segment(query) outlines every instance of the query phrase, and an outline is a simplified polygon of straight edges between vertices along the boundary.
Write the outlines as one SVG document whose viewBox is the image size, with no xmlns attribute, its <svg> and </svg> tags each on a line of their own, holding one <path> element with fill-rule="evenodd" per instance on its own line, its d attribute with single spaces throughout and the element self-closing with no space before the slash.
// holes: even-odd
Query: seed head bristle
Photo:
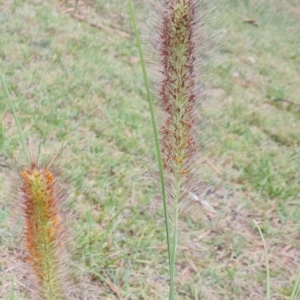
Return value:
<svg viewBox="0 0 300 300">
<path fill-rule="evenodd" d="M 64 250 L 59 248 L 63 247 L 62 238 L 63 231 L 62 220 L 60 213 L 59 195 L 56 189 L 56 178 L 48 168 L 39 166 L 36 162 L 32 162 L 30 168 L 24 168 L 21 172 L 21 195 L 23 211 L 23 216 L 25 220 L 24 237 L 25 245 L 27 252 L 27 262 L 30 266 L 33 274 L 36 279 L 36 285 L 41 299 L 66 299 L 64 284 L 65 278 L 62 277 L 63 254 Z"/>
<path fill-rule="evenodd" d="M 153 47 L 147 50 L 151 56 L 156 58 L 156 65 L 151 77 L 153 90 L 159 115 L 159 132 L 163 166 L 167 185 L 168 200 L 170 205 L 176 200 L 182 214 L 192 201 L 189 193 L 197 191 L 199 182 L 195 175 L 199 158 L 200 142 L 198 136 L 199 132 L 205 128 L 198 128 L 201 119 L 199 108 L 205 97 L 202 87 L 203 83 L 199 82 L 201 73 L 199 61 L 201 54 L 201 42 L 206 43 L 204 36 L 198 33 L 202 25 L 202 11 L 200 6 L 203 1 L 189 0 L 169 0 L 159 1 L 151 0 L 150 5 L 155 12 L 157 26 L 151 27 L 156 31 Z M 151 38 L 155 34 L 151 32 Z"/>
</svg>

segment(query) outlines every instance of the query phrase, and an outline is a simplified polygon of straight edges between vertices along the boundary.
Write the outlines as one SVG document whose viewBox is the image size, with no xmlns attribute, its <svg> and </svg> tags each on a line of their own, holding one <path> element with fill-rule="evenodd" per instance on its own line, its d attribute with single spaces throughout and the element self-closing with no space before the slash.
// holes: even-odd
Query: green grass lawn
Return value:
<svg viewBox="0 0 300 300">
<path fill-rule="evenodd" d="M 45 156 L 53 157 L 61 151 L 60 164 L 70 181 L 70 198 L 69 209 L 73 216 L 69 223 L 73 236 L 71 256 L 71 267 L 75 283 L 76 299 L 167 299 L 168 287 L 167 258 L 164 225 L 152 178 L 156 165 L 153 159 L 154 148 L 151 144 L 150 116 L 142 83 L 140 66 L 127 8 L 127 1 L 115 0 L 108 1 L 100 0 L 69 2 L 30 0 L 0 0 L 0 69 L 4 74 L 26 135 L 40 145 Z M 252 220 L 256 218 L 265 236 L 269 251 L 273 299 L 289 299 L 300 261 L 300 119 L 300 4 L 298 0 L 270 0 L 258 1 L 222 0 L 217 5 L 220 41 L 215 47 L 218 55 L 211 59 L 207 73 L 207 90 L 210 95 L 205 105 L 209 122 L 208 130 L 209 142 L 203 154 L 203 179 L 213 176 L 211 185 L 205 199 L 211 207 L 199 204 L 180 223 L 176 285 L 180 299 L 232 300 L 237 299 L 265 299 L 265 262 L 262 242 Z M 11 230 L 12 205 L 16 200 L 0 191 L 0 299 L 27 299 L 23 280 L 13 262 L 21 260 L 20 229 Z M 0 92 L 0 117 L 2 121 L 0 128 L 0 150 L 19 162 L 23 162 L 17 130 L 3 88 Z M 136 1 L 139 14 L 143 11 L 143 1 Z M 5 186 L 4 171 L 2 178 L 0 188 Z"/>
</svg>

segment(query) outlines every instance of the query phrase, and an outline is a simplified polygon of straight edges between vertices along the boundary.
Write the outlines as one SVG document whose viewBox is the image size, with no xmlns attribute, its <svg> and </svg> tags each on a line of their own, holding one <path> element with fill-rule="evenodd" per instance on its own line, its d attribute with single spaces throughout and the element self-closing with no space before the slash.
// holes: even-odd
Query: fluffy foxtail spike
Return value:
<svg viewBox="0 0 300 300">
<path fill-rule="evenodd" d="M 201 115 L 201 105 L 205 98 L 205 94 L 203 90 L 203 82 L 201 82 L 201 60 L 205 52 L 208 40 L 205 33 L 205 19 L 206 13 L 205 0 L 168 0 L 158 1 L 152 0 L 149 11 L 154 12 L 151 22 L 156 21 L 156 26 L 152 26 L 153 31 L 151 35 L 153 48 L 148 50 L 149 54 L 156 59 L 154 71 L 151 76 L 153 90 L 156 97 L 157 110 L 159 114 L 160 134 L 160 140 L 163 164 L 167 185 L 168 202 L 171 207 L 176 206 L 179 217 L 186 209 L 193 200 L 193 194 L 199 190 L 199 180 L 196 174 L 199 160 L 200 141 L 199 134 L 203 129 Z"/>
<path fill-rule="evenodd" d="M 65 245 L 64 232 L 61 211 L 61 194 L 57 179 L 53 172 L 47 167 L 42 166 L 34 160 L 32 160 L 30 166 L 21 169 L 21 183 L 20 194 L 22 205 L 22 213 L 25 222 L 24 226 L 24 240 L 27 253 L 27 261 L 31 275 L 35 278 L 35 285 L 37 290 L 35 295 L 36 299 L 44 299 L 51 300 L 68 299 L 67 295 L 66 276 L 64 271 L 65 263 Z"/>
</svg>

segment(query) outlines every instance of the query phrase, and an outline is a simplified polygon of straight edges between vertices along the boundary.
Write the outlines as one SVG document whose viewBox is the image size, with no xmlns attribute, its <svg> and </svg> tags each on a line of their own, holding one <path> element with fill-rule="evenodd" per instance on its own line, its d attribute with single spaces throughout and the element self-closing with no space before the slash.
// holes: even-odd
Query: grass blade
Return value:
<svg viewBox="0 0 300 300">
<path fill-rule="evenodd" d="M 25 157 L 28 163 L 30 163 L 30 155 L 27 147 L 26 146 L 25 138 L 22 129 L 19 119 L 17 115 L 13 101 L 11 97 L 6 83 L 3 75 L 1 71 L 0 70 L 0 75 L 3 86 L 8 99 L 12 110 L 16 125 L 18 130 L 21 143 L 22 144 Z"/>
<path fill-rule="evenodd" d="M 261 238 L 263 242 L 265 255 L 266 263 L 266 296 L 266 300 L 271 300 L 270 282 L 269 262 L 268 257 L 267 248 L 265 240 L 262 232 L 256 220 L 253 220 L 260 234 Z"/>
<path fill-rule="evenodd" d="M 292 293 L 290 297 L 290 300 L 295 300 L 299 291 L 300 283 L 300 272 L 299 270 L 296 280 Z"/>
<path fill-rule="evenodd" d="M 156 123 L 152 98 L 150 90 L 149 82 L 145 62 L 141 42 L 137 26 L 137 22 L 133 5 L 132 0 L 128 0 L 130 15 L 133 27 L 137 45 L 141 62 L 142 71 L 143 73 L 143 77 L 146 89 L 148 103 L 151 116 L 151 120 L 152 124 L 154 137 L 155 141 L 156 152 L 160 177 L 161 188 L 163 203 L 166 232 L 167 239 L 168 253 L 169 267 L 171 271 L 171 247 L 170 232 L 168 212 L 166 192 L 164 174 L 160 146 L 158 133 Z"/>
</svg>

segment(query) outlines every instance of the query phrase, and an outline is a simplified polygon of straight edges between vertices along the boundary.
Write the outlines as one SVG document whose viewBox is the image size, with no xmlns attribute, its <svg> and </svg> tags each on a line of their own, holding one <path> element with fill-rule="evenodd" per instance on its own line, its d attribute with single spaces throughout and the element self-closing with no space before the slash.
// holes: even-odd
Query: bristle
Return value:
<svg viewBox="0 0 300 300">
<path fill-rule="evenodd" d="M 33 159 L 30 168 L 24 168 L 21 172 L 21 189 L 22 213 L 25 221 L 24 236 L 25 245 L 27 252 L 27 262 L 30 266 L 33 274 L 36 280 L 36 285 L 40 299 L 66 299 L 65 288 L 65 279 L 62 275 L 64 246 L 62 238 L 63 230 L 62 218 L 60 211 L 59 195 L 57 190 L 56 179 L 53 173 L 47 168 L 39 166 Z"/>
<path fill-rule="evenodd" d="M 167 185 L 168 201 L 171 207 L 175 201 L 179 209 L 179 214 L 183 213 L 192 201 L 189 193 L 197 191 L 199 180 L 195 174 L 197 170 L 199 158 L 200 141 L 197 134 L 205 129 L 198 126 L 202 123 L 200 107 L 205 98 L 201 76 L 202 72 L 200 60 L 202 56 L 202 49 L 207 40 L 205 34 L 201 31 L 205 13 L 201 6 L 204 1 L 188 0 L 169 0 L 159 1 L 151 0 L 149 9 L 154 17 L 151 35 L 153 42 L 147 43 L 154 46 L 148 50 L 150 57 L 156 60 L 151 76 L 152 88 L 156 99 L 161 149 L 163 166 Z"/>
</svg>

